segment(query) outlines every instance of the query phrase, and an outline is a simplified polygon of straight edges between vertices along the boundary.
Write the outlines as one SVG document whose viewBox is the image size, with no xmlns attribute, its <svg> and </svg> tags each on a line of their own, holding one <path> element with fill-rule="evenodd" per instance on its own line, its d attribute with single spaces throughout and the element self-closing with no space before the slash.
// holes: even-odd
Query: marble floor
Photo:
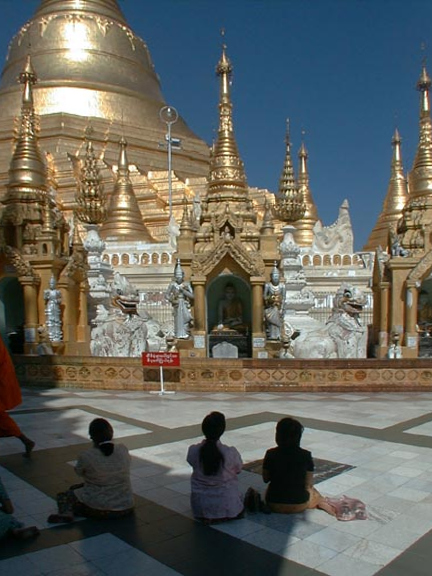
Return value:
<svg viewBox="0 0 432 576">
<path fill-rule="evenodd" d="M 34 541 L 20 542 L 9 540 L 0 541 L 0 573 L 17 576 L 68 575 L 150 576 L 273 575 L 386 576 L 429 575 L 432 556 L 432 393 L 352 394 L 265 393 L 245 394 L 211 393 L 179 393 L 161 396 L 142 392 L 85 391 L 58 389 L 23 390 L 24 402 L 12 415 L 25 433 L 37 442 L 31 459 L 22 458 L 22 444 L 15 438 L 0 438 L 0 475 L 13 501 L 18 519 L 38 526 L 42 534 Z M 262 459 L 266 449 L 274 444 L 274 424 L 286 414 L 299 418 L 306 427 L 302 443 L 316 458 L 346 465 L 345 471 L 319 483 L 321 493 L 334 497 L 345 494 L 362 500 L 367 505 L 368 519 L 342 523 L 323 512 L 314 510 L 292 516 L 251 514 L 238 521 L 205 527 L 192 519 L 189 503 L 189 468 L 184 458 L 189 445 L 200 440 L 200 424 L 204 415 L 213 410 L 223 411 L 228 419 L 224 442 L 238 448 L 246 464 Z M 80 520 L 73 524 L 52 526 L 46 523 L 47 515 L 55 511 L 55 494 L 77 481 L 72 464 L 87 443 L 88 424 L 96 416 L 106 417 L 113 423 L 116 438 L 127 445 L 132 455 L 132 482 L 136 500 L 135 515 L 113 521 Z M 245 470 L 239 475 L 242 489 L 252 486 L 264 493 L 264 485 L 259 474 Z"/>
</svg>

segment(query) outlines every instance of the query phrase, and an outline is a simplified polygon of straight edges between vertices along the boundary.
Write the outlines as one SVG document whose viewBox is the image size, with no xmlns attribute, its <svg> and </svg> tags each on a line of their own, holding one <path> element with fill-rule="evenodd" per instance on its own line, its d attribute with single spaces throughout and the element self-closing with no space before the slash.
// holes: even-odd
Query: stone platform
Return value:
<svg viewBox="0 0 432 576">
<path fill-rule="evenodd" d="M 331 392 L 358 391 L 432 391 L 432 358 L 389 360 L 383 359 L 329 360 L 236 359 L 235 359 L 185 358 L 178 369 L 164 369 L 165 390 L 201 392 L 223 391 L 228 392 L 263 392 L 327 391 Z M 45 386 L 103 390 L 159 390 L 159 369 L 142 368 L 140 358 L 112 358 L 57 356 L 44 357 L 20 355 L 13 357 L 21 384 L 27 386 Z"/>
</svg>

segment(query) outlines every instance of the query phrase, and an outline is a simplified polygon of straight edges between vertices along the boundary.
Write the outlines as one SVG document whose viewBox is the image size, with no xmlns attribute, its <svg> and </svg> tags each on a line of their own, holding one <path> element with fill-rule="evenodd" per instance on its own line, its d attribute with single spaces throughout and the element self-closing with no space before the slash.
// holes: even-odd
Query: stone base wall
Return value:
<svg viewBox="0 0 432 576">
<path fill-rule="evenodd" d="M 308 360 L 184 358 L 179 369 L 164 369 L 165 390 L 208 392 L 220 391 L 237 392 L 326 391 L 330 392 L 379 391 L 432 391 L 432 359 L 414 359 Z M 154 391 L 160 388 L 159 369 L 142 368 L 140 358 L 114 358 L 50 356 L 20 356 L 13 357 L 20 383 L 29 387 L 44 386 L 89 389 L 141 390 Z"/>
</svg>

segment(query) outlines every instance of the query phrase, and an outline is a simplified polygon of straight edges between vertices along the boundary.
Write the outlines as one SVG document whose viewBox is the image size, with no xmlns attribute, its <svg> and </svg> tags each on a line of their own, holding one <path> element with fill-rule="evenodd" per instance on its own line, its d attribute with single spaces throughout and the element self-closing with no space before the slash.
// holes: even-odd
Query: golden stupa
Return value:
<svg viewBox="0 0 432 576">
<path fill-rule="evenodd" d="M 66 214 L 71 213 L 74 205 L 77 185 L 75 157 L 83 159 L 85 152 L 85 134 L 90 124 L 95 154 L 101 162 L 101 177 L 109 194 L 112 190 L 114 178 L 111 168 L 117 164 L 119 153 L 119 142 L 123 136 L 127 140 L 129 163 L 136 167 L 135 173 L 143 177 L 133 184 L 142 213 L 150 215 L 150 225 L 157 230 L 164 229 L 164 214 L 155 217 L 150 206 L 151 201 L 160 207 L 167 203 L 165 198 L 160 198 L 162 186 L 149 181 L 155 172 L 166 171 L 167 153 L 164 145 L 167 127 L 160 117 L 160 109 L 166 105 L 149 51 L 144 41 L 133 32 L 126 21 L 116 0 L 42 0 L 34 15 L 12 39 L 0 82 L 0 183 L 3 189 L 7 182 L 14 125 L 20 113 L 21 99 L 20 86 L 17 80 L 25 65 L 29 53 L 38 81 L 33 88 L 35 113 L 40 117 L 39 147 L 47 154 L 53 188 L 57 191 L 57 198 Z M 209 147 L 191 131 L 180 115 L 172 129 L 172 136 L 181 140 L 181 148 L 175 151 L 173 168 L 179 179 L 203 178 L 208 174 Z"/>
</svg>

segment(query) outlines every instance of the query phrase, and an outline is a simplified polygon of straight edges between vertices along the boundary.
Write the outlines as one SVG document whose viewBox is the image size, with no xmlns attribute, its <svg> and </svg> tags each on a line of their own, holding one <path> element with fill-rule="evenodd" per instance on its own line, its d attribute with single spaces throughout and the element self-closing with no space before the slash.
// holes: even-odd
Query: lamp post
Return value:
<svg viewBox="0 0 432 576">
<path fill-rule="evenodd" d="M 176 109 L 171 106 L 163 106 L 159 113 L 161 119 L 167 126 L 167 133 L 165 137 L 167 142 L 168 158 L 168 181 L 169 203 L 169 227 L 172 228 L 173 223 L 172 221 L 173 217 L 172 196 L 172 151 L 173 141 L 171 134 L 172 125 L 178 120 L 178 114 Z M 174 144 L 180 145 L 180 141 L 176 138 Z"/>
</svg>

